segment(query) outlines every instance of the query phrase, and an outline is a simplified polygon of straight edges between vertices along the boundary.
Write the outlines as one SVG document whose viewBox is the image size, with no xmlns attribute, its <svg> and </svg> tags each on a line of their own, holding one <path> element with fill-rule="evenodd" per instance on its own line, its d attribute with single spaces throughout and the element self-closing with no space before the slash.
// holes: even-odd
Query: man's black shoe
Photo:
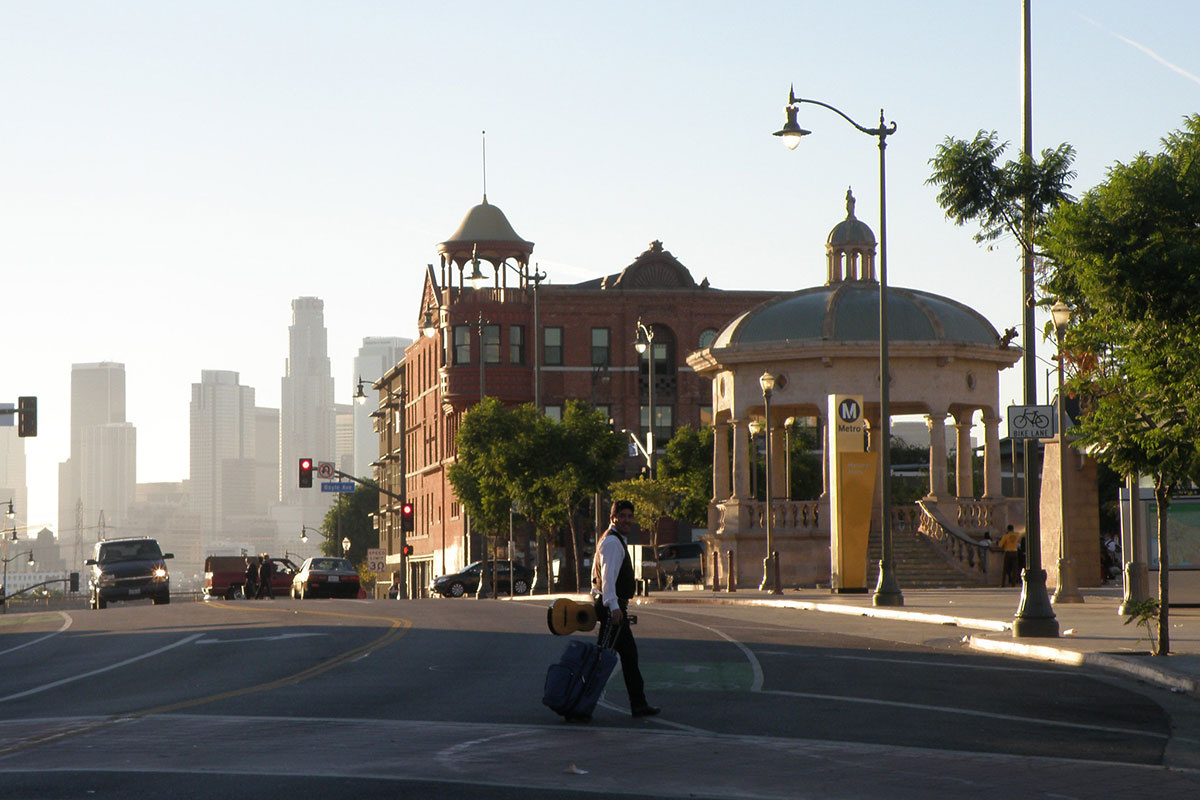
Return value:
<svg viewBox="0 0 1200 800">
<path fill-rule="evenodd" d="M 635 707 L 630 711 L 633 717 L 655 716 L 661 712 L 661 708 L 647 704 Z"/>
</svg>

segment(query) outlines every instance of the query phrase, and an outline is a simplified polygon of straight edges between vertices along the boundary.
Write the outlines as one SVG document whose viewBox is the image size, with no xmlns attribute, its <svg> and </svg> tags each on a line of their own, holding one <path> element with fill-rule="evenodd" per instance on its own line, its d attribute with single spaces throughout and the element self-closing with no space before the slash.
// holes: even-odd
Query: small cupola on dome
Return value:
<svg viewBox="0 0 1200 800">
<path fill-rule="evenodd" d="M 835 225 L 828 236 L 826 244 L 828 272 L 826 285 L 849 281 L 877 282 L 875 267 L 876 239 L 870 227 L 855 217 L 855 199 L 849 187 L 846 194 L 847 218 Z"/>
<path fill-rule="evenodd" d="M 516 232 L 499 207 L 488 203 L 485 194 L 482 202 L 469 210 L 456 231 L 445 241 L 438 245 L 438 251 L 451 263 L 460 266 L 470 262 L 476 257 L 497 264 L 509 258 L 526 265 L 533 248 L 533 243 L 522 239 Z"/>
</svg>

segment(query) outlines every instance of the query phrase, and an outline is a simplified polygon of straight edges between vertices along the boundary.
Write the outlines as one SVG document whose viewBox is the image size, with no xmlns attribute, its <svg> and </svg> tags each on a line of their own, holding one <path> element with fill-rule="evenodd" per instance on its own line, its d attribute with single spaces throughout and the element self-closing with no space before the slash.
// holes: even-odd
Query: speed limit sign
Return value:
<svg viewBox="0 0 1200 800">
<path fill-rule="evenodd" d="M 317 471 L 320 478 L 325 480 L 332 479 L 334 476 L 335 468 L 333 462 L 319 462 L 318 465 Z"/>
</svg>

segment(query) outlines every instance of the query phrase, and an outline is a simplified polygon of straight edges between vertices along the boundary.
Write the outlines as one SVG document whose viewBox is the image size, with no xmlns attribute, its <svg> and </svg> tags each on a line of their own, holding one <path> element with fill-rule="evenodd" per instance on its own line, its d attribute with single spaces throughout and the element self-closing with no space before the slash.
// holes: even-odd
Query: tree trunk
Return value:
<svg viewBox="0 0 1200 800">
<path fill-rule="evenodd" d="M 1156 478 L 1155 493 L 1157 509 L 1157 535 L 1159 555 L 1159 595 L 1158 644 L 1155 655 L 1166 656 L 1170 653 L 1169 630 L 1169 574 L 1168 529 L 1169 485 L 1160 477 Z"/>
<path fill-rule="evenodd" d="M 575 518 L 574 514 L 568 514 L 568 535 L 566 539 L 564 571 L 559 574 L 563 584 L 562 588 L 570 592 L 578 592 L 579 574 L 579 552 Z"/>
<path fill-rule="evenodd" d="M 535 527 L 536 547 L 536 567 L 535 582 L 530 594 L 548 594 L 550 586 L 549 581 L 548 546 L 547 537 Z"/>
</svg>

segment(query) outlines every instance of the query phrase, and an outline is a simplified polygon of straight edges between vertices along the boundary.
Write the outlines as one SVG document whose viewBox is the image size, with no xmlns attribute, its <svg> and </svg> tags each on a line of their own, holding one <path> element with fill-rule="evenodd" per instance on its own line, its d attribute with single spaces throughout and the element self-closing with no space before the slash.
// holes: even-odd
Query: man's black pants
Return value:
<svg viewBox="0 0 1200 800">
<path fill-rule="evenodd" d="M 647 704 L 644 687 L 644 681 L 640 673 L 636 643 L 630 627 L 626 605 L 621 603 L 623 618 L 617 632 L 613 648 L 620 657 L 622 671 L 630 702 L 631 708 L 637 708 Z M 598 599 L 595 604 L 599 627 L 597 644 L 604 642 L 608 634 L 610 612 Z"/>
</svg>

